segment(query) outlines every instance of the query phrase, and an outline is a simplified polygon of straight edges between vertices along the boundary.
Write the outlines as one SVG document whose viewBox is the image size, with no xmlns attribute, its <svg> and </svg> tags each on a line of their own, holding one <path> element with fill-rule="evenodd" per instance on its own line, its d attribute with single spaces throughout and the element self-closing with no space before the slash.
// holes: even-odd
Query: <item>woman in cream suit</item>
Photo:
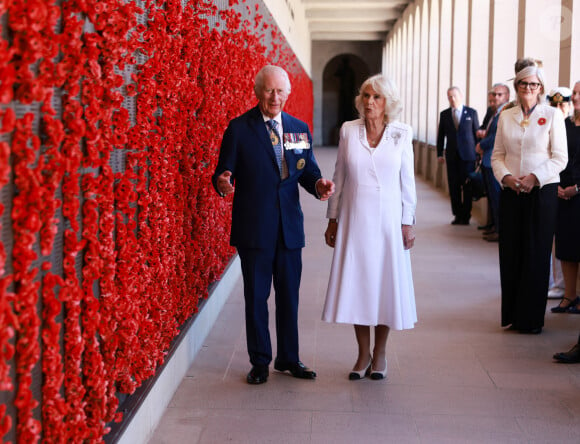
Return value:
<svg viewBox="0 0 580 444">
<path fill-rule="evenodd" d="M 323 316 L 323 321 L 353 324 L 358 345 L 358 358 L 348 377 L 352 380 L 362 379 L 367 375 L 376 380 L 384 379 L 387 373 L 386 344 L 390 329 L 399 330 L 413 328 L 417 320 L 409 250 L 414 245 L 414 231 L 416 198 L 411 127 L 395 120 L 401 109 L 399 95 L 393 84 L 385 76 L 375 75 L 364 82 L 354 102 L 361 118 L 342 125 L 334 176 L 336 190 L 328 205 L 327 216 L 329 220 L 325 235 L 326 243 L 335 249 L 331 269 Z M 374 331 L 374 346 L 371 348 L 371 326 Z"/>
<path fill-rule="evenodd" d="M 502 300 L 502 315 L 501 324 L 521 333 L 538 334 L 542 331 L 548 291 L 551 249 L 555 228 L 557 209 L 557 190 L 560 172 L 567 165 L 567 141 L 563 115 L 560 110 L 539 102 L 544 93 L 544 76 L 541 68 L 533 66 L 522 69 L 516 76 L 514 82 L 517 98 L 517 105 L 501 113 L 491 160 L 495 177 L 501 183 L 499 247 Z"/>
</svg>

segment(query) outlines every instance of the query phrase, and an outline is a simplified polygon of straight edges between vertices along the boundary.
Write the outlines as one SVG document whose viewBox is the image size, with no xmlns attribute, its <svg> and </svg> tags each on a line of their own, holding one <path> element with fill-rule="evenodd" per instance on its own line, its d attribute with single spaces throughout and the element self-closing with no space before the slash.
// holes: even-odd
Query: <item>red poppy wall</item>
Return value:
<svg viewBox="0 0 580 444">
<path fill-rule="evenodd" d="M 207 296 L 207 287 L 219 277 L 234 252 L 228 243 L 231 199 L 220 199 L 211 187 L 210 177 L 217 160 L 221 136 L 229 120 L 255 104 L 252 90 L 254 74 L 266 63 L 275 63 L 288 69 L 294 89 L 286 110 L 312 125 L 312 84 L 260 2 L 242 1 L 0 0 L 0 188 L 1 194 L 0 295 L 0 438 L 17 442 L 102 442 L 112 421 L 123 421 L 118 409 L 118 393 L 130 394 L 155 373 L 182 324 L 196 312 L 199 300 Z"/>
</svg>

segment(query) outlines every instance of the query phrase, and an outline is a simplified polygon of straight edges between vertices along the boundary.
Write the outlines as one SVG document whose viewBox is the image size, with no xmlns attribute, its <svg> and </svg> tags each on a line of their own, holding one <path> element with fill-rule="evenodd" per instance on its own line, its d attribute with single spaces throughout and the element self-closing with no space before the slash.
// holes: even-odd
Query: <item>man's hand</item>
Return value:
<svg viewBox="0 0 580 444">
<path fill-rule="evenodd" d="M 234 192 L 235 188 L 231 183 L 230 180 L 232 173 L 226 169 L 217 179 L 217 188 L 220 193 L 224 197 Z"/>
<path fill-rule="evenodd" d="M 334 183 L 330 180 L 324 178 L 320 178 L 316 183 L 315 187 L 318 195 L 321 201 L 325 201 L 329 199 L 330 196 L 334 193 L 335 187 Z"/>
<path fill-rule="evenodd" d="M 476 147 L 475 145 L 475 150 L 480 156 L 483 155 L 483 151 L 480 145 L 480 143 L 477 143 Z"/>
</svg>

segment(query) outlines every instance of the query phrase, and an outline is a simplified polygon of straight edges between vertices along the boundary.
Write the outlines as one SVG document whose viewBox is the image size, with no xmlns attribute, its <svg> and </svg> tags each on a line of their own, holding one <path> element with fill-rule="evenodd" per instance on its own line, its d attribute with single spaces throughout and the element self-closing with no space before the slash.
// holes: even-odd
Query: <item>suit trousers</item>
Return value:
<svg viewBox="0 0 580 444">
<path fill-rule="evenodd" d="M 272 359 L 272 351 L 269 328 L 268 300 L 273 280 L 275 294 L 276 318 L 277 358 L 285 362 L 295 362 L 299 361 L 298 340 L 298 311 L 299 291 L 302 267 L 301 248 L 295 249 L 286 248 L 280 231 L 276 245 L 271 248 L 258 249 L 254 248 L 237 248 L 240 259 L 244 286 L 246 335 L 249 358 L 252 365 L 268 365 Z"/>
<path fill-rule="evenodd" d="M 532 329 L 543 327 L 549 281 L 551 252 L 557 213 L 557 184 L 549 184 L 540 188 L 536 187 L 529 193 L 517 193 L 508 188 L 502 190 L 500 198 L 499 254 L 501 287 L 502 295 L 501 326 L 511 325 L 518 329 Z"/>
<path fill-rule="evenodd" d="M 463 161 L 456 152 L 446 153 L 446 162 L 449 191 L 452 209 L 452 214 L 457 218 L 463 221 L 469 221 L 471 217 L 472 201 L 472 193 L 471 186 L 465 183 L 469 174 L 475 170 L 475 161 Z"/>
<path fill-rule="evenodd" d="M 489 205 L 489 209 L 491 213 L 491 217 L 496 231 L 499 231 L 499 204 L 501 189 L 501 187 L 494 176 L 492 168 L 481 165 L 481 169 L 484 182 Z"/>
</svg>

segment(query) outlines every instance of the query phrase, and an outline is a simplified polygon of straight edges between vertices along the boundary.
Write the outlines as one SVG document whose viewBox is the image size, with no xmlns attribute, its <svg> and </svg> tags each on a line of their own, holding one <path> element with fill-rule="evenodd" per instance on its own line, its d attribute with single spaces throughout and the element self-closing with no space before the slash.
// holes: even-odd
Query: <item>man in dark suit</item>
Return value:
<svg viewBox="0 0 580 444">
<path fill-rule="evenodd" d="M 237 248 L 241 263 L 244 286 L 247 347 L 252 368 L 246 377 L 249 384 L 260 384 L 267 381 L 272 354 L 268 322 L 268 298 L 273 280 L 276 305 L 277 353 L 274 368 L 279 371 L 288 371 L 295 377 L 314 380 L 316 373 L 300 362 L 298 348 L 298 302 L 302 265 L 301 250 L 305 245 L 303 214 L 300 206 L 298 183 L 311 194 L 326 201 L 334 191 L 334 182 L 323 178 L 312 151 L 312 139 L 307 124 L 282 111 L 291 88 L 287 73 L 280 67 L 267 65 L 256 75 L 254 89 L 259 104 L 230 122 L 223 136 L 218 163 L 211 182 L 222 197 L 234 192 L 230 243 Z"/>
<path fill-rule="evenodd" d="M 495 97 L 492 89 L 488 91 L 487 98 L 487 108 L 486 113 L 480 126 L 476 134 L 478 140 L 481 141 L 485 136 L 489 125 L 494 115 L 495 111 Z M 490 206 L 489 199 L 487 199 L 488 206 L 487 217 L 485 224 L 478 226 L 478 230 L 485 230 L 484 233 L 489 233 L 494 230 L 494 227 L 492 217 L 492 211 Z M 480 154 L 477 150 L 477 145 L 476 148 L 476 152 Z M 480 159 L 476 158 L 476 162 Z"/>
<path fill-rule="evenodd" d="M 450 197 L 453 214 L 455 217 L 451 224 L 458 225 L 468 225 L 471 216 L 472 198 L 471 186 L 466 185 L 467 176 L 475 169 L 475 155 L 476 135 L 479 125 L 477 111 L 472 108 L 463 105 L 462 93 L 457 86 L 451 86 L 447 92 L 450 107 L 440 113 L 440 117 L 437 141 L 437 154 L 439 163 L 446 162 Z"/>
<path fill-rule="evenodd" d="M 489 210 L 493 221 L 494 231 L 484 234 L 484 239 L 491 242 L 497 242 L 499 239 L 499 202 L 501 186 L 494 177 L 491 165 L 491 155 L 493 150 L 499 117 L 500 112 L 509 100 L 510 96 L 510 91 L 508 86 L 502 83 L 498 83 L 493 85 L 491 94 L 493 94 L 493 103 L 492 108 L 494 112 L 493 116 L 486 131 L 485 136 L 476 146 L 476 152 L 482 156 L 481 168 L 487 196 L 489 204 Z"/>
<path fill-rule="evenodd" d="M 488 91 L 487 100 L 487 108 L 486 113 L 480 126 L 477 133 L 477 139 L 481 140 L 485 137 L 487 129 L 496 111 L 495 106 L 495 98 L 493 88 Z"/>
</svg>

